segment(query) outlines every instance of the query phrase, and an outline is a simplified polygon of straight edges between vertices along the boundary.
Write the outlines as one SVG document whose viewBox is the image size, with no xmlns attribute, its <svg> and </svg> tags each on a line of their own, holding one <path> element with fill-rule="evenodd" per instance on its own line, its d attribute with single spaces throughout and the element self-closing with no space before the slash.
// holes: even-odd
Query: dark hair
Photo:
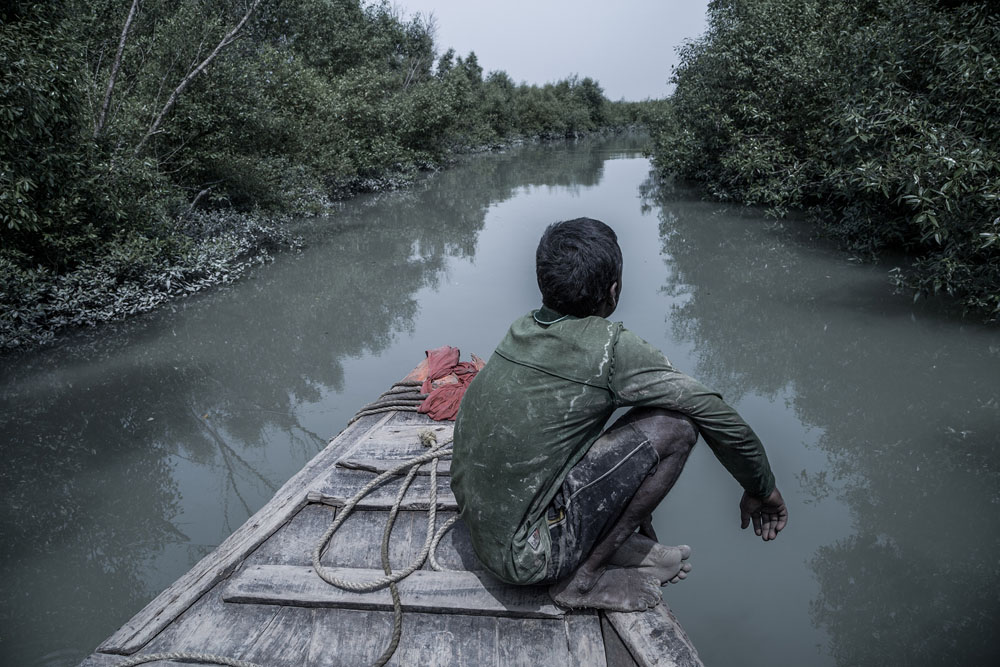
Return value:
<svg viewBox="0 0 1000 667">
<path fill-rule="evenodd" d="M 543 233 L 536 252 L 536 276 L 544 305 L 560 313 L 582 317 L 594 315 L 608 299 L 610 286 L 621 278 L 622 256 L 615 232 L 603 222 L 588 217 L 553 223 Z"/>
</svg>

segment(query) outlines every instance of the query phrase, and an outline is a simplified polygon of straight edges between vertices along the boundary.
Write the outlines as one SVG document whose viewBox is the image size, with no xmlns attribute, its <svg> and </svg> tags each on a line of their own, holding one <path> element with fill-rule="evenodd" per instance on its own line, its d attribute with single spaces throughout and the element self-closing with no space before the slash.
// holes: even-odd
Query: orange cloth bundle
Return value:
<svg viewBox="0 0 1000 667">
<path fill-rule="evenodd" d="M 460 362 L 460 349 L 449 346 L 444 346 L 426 352 L 426 373 L 421 390 L 429 395 L 418 408 L 418 412 L 426 414 L 433 419 L 439 421 L 455 419 L 466 388 L 485 363 L 482 359 L 473 354 L 471 362 Z"/>
</svg>

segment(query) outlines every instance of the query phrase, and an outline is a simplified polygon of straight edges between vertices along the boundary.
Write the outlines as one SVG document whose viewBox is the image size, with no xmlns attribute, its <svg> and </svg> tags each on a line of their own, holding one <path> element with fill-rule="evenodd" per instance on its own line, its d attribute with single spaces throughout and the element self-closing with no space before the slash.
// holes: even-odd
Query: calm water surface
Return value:
<svg viewBox="0 0 1000 667">
<path fill-rule="evenodd" d="M 776 224 L 750 212 L 703 202 L 683 191 L 652 193 L 638 141 L 620 138 L 480 157 L 401 192 L 349 201 L 336 216 L 301 224 L 309 248 L 256 270 L 246 279 L 122 325 L 67 337 L 55 348 L 20 358 L 4 358 L 0 383 L 0 438 L 6 458 L 0 474 L 0 664 L 71 666 L 242 523 L 338 431 L 356 410 L 416 364 L 426 349 L 448 343 L 488 357 L 512 320 L 538 304 L 532 254 L 542 229 L 552 221 L 585 215 L 605 220 L 617 230 L 625 257 L 624 292 L 616 318 L 664 351 L 675 365 L 715 387 L 742 412 L 764 441 L 792 515 L 777 542 L 765 544 L 737 525 L 740 490 L 702 445 L 655 519 L 662 540 L 694 546 L 694 571 L 685 583 L 665 589 L 666 597 L 708 665 L 996 665 L 1000 612 L 1000 338 L 995 330 L 957 320 L 888 292 L 884 268 L 854 265 L 791 223 Z"/>
</svg>

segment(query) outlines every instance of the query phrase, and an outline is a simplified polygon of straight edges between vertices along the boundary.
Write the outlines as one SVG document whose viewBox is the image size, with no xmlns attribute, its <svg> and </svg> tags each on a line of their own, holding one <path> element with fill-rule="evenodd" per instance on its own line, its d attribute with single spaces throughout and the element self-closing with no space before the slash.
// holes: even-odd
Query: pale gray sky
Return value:
<svg viewBox="0 0 1000 667">
<path fill-rule="evenodd" d="M 675 47 L 704 33 L 707 0 L 492 0 L 396 0 L 395 5 L 408 15 L 433 13 L 437 22 L 436 40 L 440 53 L 450 47 L 463 56 L 471 50 L 475 52 L 484 71 L 504 69 L 515 82 L 542 84 L 562 79 L 571 74 L 593 77 L 599 81 L 609 99 L 638 100 L 663 97 L 670 91 L 666 81 L 676 60 Z"/>
</svg>

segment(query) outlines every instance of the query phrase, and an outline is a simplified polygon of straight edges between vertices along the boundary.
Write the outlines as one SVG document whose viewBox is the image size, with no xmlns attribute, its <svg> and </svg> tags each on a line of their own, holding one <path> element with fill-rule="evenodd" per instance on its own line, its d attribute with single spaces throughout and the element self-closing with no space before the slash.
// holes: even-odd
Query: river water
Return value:
<svg viewBox="0 0 1000 667">
<path fill-rule="evenodd" d="M 551 221 L 587 215 L 615 227 L 625 256 L 624 292 L 615 318 L 664 351 L 676 366 L 720 390 L 760 434 L 791 512 L 788 528 L 771 544 L 738 527 L 739 489 L 703 445 L 697 447 L 678 484 L 654 518 L 663 542 L 692 544 L 694 570 L 686 582 L 665 589 L 665 596 L 708 665 L 880 665 L 997 664 L 1000 613 L 1000 339 L 997 330 L 962 321 L 929 304 L 890 294 L 885 267 L 859 266 L 794 223 L 768 221 L 755 212 L 701 201 L 685 190 L 654 191 L 638 138 L 622 138 L 525 149 L 474 158 L 403 191 L 346 201 L 337 215 L 300 224 L 308 248 L 256 269 L 247 278 L 125 323 L 67 336 L 54 348 L 1 362 L 0 435 L 5 459 L 0 476 L 0 664 L 71 666 L 228 535 L 342 428 L 354 412 L 414 366 L 427 349 L 448 343 L 487 358 L 513 319 L 538 305 L 532 255 L 542 229 Z"/>
</svg>

